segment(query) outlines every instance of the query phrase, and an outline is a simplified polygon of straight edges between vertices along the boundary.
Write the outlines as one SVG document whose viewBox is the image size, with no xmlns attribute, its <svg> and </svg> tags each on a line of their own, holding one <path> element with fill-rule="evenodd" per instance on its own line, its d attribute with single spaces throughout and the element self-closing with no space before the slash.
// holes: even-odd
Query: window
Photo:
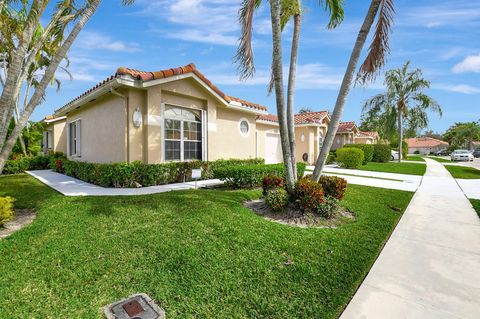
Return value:
<svg viewBox="0 0 480 319">
<path fill-rule="evenodd" d="M 165 161 L 172 161 L 197 160 L 202 160 L 202 125 L 199 111 L 192 111 L 185 109 L 169 107 L 164 111 L 165 119 Z"/>
<path fill-rule="evenodd" d="M 248 135 L 249 131 L 249 124 L 247 120 L 245 119 L 241 119 L 239 125 L 239 127 L 241 135 L 246 136 Z"/>
<path fill-rule="evenodd" d="M 43 142 L 44 148 L 49 149 L 49 150 L 53 148 L 53 132 L 51 131 L 44 131 Z"/>
<path fill-rule="evenodd" d="M 80 126 L 80 120 L 77 120 L 77 121 L 69 123 L 68 126 L 68 151 L 70 156 L 80 156 L 80 139 L 81 135 Z"/>
</svg>

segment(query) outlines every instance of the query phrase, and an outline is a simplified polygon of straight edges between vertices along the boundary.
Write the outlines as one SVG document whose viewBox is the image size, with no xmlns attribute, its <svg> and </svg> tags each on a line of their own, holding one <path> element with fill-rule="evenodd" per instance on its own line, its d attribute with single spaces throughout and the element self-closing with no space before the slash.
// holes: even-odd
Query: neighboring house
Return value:
<svg viewBox="0 0 480 319">
<path fill-rule="evenodd" d="M 327 131 L 330 121 L 330 117 L 327 111 L 322 111 L 318 112 L 313 112 L 298 114 L 294 115 L 295 123 L 295 133 L 296 155 L 297 160 L 312 164 L 315 162 L 320 152 L 324 137 Z M 278 120 L 277 116 L 269 114 L 267 115 L 262 115 L 257 118 L 257 128 L 261 129 L 259 141 L 263 140 L 265 144 L 264 148 L 266 152 L 265 157 L 267 163 L 278 162 L 282 162 L 282 155 L 280 137 L 279 138 Z"/>
<path fill-rule="evenodd" d="M 332 150 L 337 150 L 335 149 L 341 148 L 345 145 L 354 143 L 359 144 L 375 144 L 379 142 L 379 136 L 377 132 L 366 132 L 360 131 L 353 120 L 348 122 L 340 122 L 335 137 L 332 147 Z"/>
<path fill-rule="evenodd" d="M 449 143 L 444 141 L 429 137 L 417 137 L 411 138 L 406 139 L 408 146 L 408 154 L 415 154 L 417 153 L 425 155 L 445 149 L 449 148 Z"/>
<path fill-rule="evenodd" d="M 375 144 L 379 143 L 379 136 L 377 132 L 375 132 L 359 131 L 355 137 L 355 143 L 360 144 Z"/>
</svg>

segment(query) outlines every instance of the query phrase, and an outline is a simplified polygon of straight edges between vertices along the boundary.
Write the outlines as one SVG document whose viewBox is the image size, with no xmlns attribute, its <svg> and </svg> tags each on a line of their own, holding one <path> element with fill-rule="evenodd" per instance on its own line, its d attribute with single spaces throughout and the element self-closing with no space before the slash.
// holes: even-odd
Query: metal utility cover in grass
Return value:
<svg viewBox="0 0 480 319">
<path fill-rule="evenodd" d="M 107 319 L 165 319 L 165 313 L 163 309 L 156 305 L 152 299 L 146 294 L 141 293 L 139 294 L 135 294 L 127 298 L 113 303 L 105 307 L 104 308 L 104 313 Z"/>
</svg>

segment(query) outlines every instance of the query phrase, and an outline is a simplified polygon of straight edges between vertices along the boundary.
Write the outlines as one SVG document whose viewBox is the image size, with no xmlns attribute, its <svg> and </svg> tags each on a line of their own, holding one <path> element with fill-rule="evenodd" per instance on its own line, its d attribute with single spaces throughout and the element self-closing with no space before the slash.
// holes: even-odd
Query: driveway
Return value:
<svg viewBox="0 0 480 319">
<path fill-rule="evenodd" d="M 456 182 L 441 163 L 426 158 L 427 171 L 414 197 L 369 273 L 342 315 L 341 319 L 363 318 L 372 319 L 428 318 L 467 319 L 479 318 L 480 308 L 480 219 Z"/>
</svg>

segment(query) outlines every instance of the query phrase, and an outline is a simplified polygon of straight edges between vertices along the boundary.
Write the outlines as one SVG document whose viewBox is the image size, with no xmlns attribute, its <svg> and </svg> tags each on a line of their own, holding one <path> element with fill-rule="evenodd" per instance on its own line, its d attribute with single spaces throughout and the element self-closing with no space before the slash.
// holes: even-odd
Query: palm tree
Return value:
<svg viewBox="0 0 480 319">
<path fill-rule="evenodd" d="M 301 5 L 299 0 L 271 0 L 270 4 L 272 24 L 273 52 L 271 81 L 269 87 L 269 93 L 275 88 L 276 100 L 282 148 L 287 184 L 287 190 L 292 191 L 296 177 L 294 121 L 294 98 L 296 74 L 301 18 Z M 239 40 L 239 46 L 234 60 L 239 64 L 240 79 L 246 79 L 254 75 L 255 70 L 252 43 L 253 12 L 260 6 L 262 0 L 243 0 L 239 14 L 239 18 L 242 29 L 242 34 Z M 284 97 L 281 42 L 281 32 L 292 17 L 294 25 L 287 90 L 287 105 L 286 110 Z M 325 8 L 330 14 L 329 28 L 334 28 L 344 20 L 343 0 L 325 0 Z"/>
<path fill-rule="evenodd" d="M 442 110 L 439 104 L 435 100 L 424 93 L 424 90 L 430 88 L 430 82 L 424 79 L 421 69 L 409 70 L 410 62 L 406 62 L 402 68 L 390 70 L 385 74 L 385 81 L 386 91 L 373 97 L 364 103 L 363 112 L 369 118 L 378 118 L 379 122 L 384 124 L 384 131 L 391 134 L 391 130 L 397 129 L 399 141 L 399 163 L 401 159 L 404 130 L 406 128 L 410 131 L 417 131 L 426 128 L 429 122 L 428 115 L 429 111 L 442 115 Z"/>
<path fill-rule="evenodd" d="M 44 98 L 46 87 L 52 82 L 57 69 L 80 32 L 96 11 L 102 0 L 85 0 L 83 5 L 71 0 L 63 0 L 55 5 L 51 19 L 37 41 L 33 41 L 35 33 L 38 29 L 43 14 L 50 1 L 44 1 L 21 1 L 27 4 L 26 18 L 19 35 L 13 42 L 18 43 L 8 58 L 8 72 L 4 80 L 0 101 L 0 172 L 2 171 L 6 161 L 23 129 L 26 125 L 31 114 Z M 43 74 L 34 88 L 34 92 L 29 98 L 24 110 L 9 137 L 5 140 L 9 120 L 14 115 L 15 103 L 18 99 L 23 84 L 28 75 L 28 71 L 31 65 L 44 45 L 52 45 L 55 49 L 50 61 L 44 70 Z M 10 0 L 0 1 L 0 11 L 11 8 L 18 1 Z M 123 4 L 131 4 L 134 0 L 122 0 Z M 8 36 L 1 34 L 2 44 Z M 2 24 L 6 22 L 2 18 Z"/>
<path fill-rule="evenodd" d="M 331 121 L 319 156 L 317 159 L 314 171 L 312 175 L 312 180 L 319 181 L 324 165 L 334 140 L 336 134 L 346 101 L 347 97 L 353 81 L 353 77 L 356 70 L 359 58 L 369 33 L 378 14 L 376 29 L 367 56 L 360 69 L 357 75 L 357 82 L 364 84 L 373 79 L 384 64 L 386 55 L 389 51 L 389 38 L 394 12 L 393 0 L 372 0 L 359 32 L 350 57 L 342 82 L 331 118 Z"/>
</svg>

